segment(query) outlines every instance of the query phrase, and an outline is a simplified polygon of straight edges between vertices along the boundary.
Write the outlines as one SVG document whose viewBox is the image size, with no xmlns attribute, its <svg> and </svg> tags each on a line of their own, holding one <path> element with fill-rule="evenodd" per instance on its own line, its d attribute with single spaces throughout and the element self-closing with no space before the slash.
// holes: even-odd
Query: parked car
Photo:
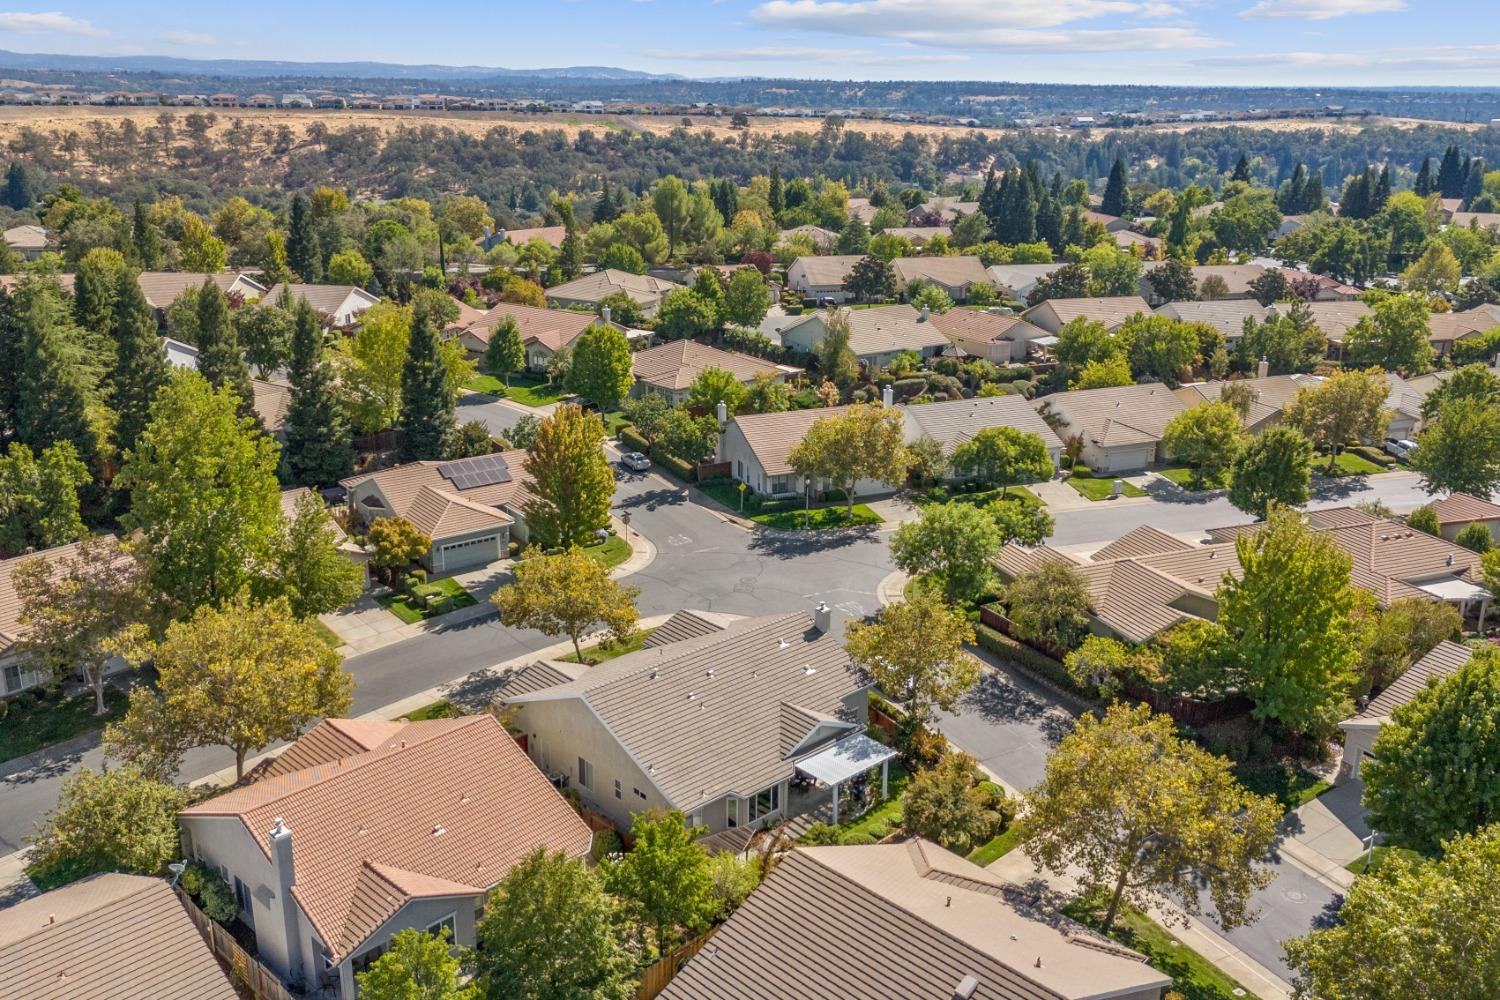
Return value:
<svg viewBox="0 0 1500 1000">
<path fill-rule="evenodd" d="M 1406 460 L 1416 447 L 1416 442 L 1409 439 L 1400 439 L 1390 438 L 1385 440 L 1383 450 L 1388 454 L 1400 460 Z"/>
<path fill-rule="evenodd" d="M 650 458 L 645 454 L 635 451 L 629 451 L 621 454 L 619 461 L 621 466 L 629 470 L 637 472 L 649 471 L 652 464 Z"/>
</svg>

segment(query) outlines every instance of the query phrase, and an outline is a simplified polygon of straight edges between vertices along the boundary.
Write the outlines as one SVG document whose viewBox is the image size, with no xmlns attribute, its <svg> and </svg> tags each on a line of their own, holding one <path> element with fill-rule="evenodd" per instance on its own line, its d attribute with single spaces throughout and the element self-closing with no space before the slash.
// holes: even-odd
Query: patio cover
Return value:
<svg viewBox="0 0 1500 1000">
<path fill-rule="evenodd" d="M 1456 601 L 1487 600 L 1492 596 L 1486 588 L 1458 578 L 1453 578 L 1420 585 L 1419 589 L 1444 601 Z"/>
<path fill-rule="evenodd" d="M 825 785 L 836 786 L 849 779 L 881 765 L 898 756 L 896 751 L 859 731 L 843 737 L 833 744 L 795 763 L 797 770 Z"/>
</svg>

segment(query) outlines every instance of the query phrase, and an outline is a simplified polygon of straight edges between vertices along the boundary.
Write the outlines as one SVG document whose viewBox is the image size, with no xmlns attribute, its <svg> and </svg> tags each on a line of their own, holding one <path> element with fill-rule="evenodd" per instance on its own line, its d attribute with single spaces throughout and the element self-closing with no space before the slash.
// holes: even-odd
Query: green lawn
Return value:
<svg viewBox="0 0 1500 1000">
<path fill-rule="evenodd" d="M 1067 484 L 1091 501 L 1107 500 L 1111 496 L 1115 477 L 1096 478 L 1091 476 L 1080 476 L 1076 473 L 1065 480 Z M 1123 497 L 1141 497 L 1147 494 L 1140 488 L 1128 482 L 1123 482 Z"/>
<path fill-rule="evenodd" d="M 544 406 L 562 399 L 568 393 L 560 386 L 534 376 L 517 374 L 511 376 L 509 389 L 503 379 L 483 373 L 477 373 L 464 382 L 464 387 L 471 390 L 509 399 L 526 406 L 537 407 Z"/>
<path fill-rule="evenodd" d="M 845 505 L 814 507 L 809 514 L 800 509 L 750 515 L 750 520 L 768 527 L 785 530 L 801 529 L 805 527 L 813 529 L 829 529 L 881 523 L 883 519 L 865 504 L 854 504 L 852 518 L 848 515 Z"/>
<path fill-rule="evenodd" d="M 1249 790 L 1258 794 L 1274 796 L 1281 804 L 1284 810 L 1288 812 L 1311 801 L 1332 787 L 1330 783 L 1307 771 L 1291 760 L 1261 765 L 1242 763 L 1236 764 L 1234 770 L 1237 778 Z"/>
<path fill-rule="evenodd" d="M 377 603 L 389 610 L 404 623 L 409 624 L 476 604 L 476 599 L 453 578 L 444 578 L 417 586 L 412 594 L 388 594 L 377 597 Z M 445 599 L 429 606 L 424 599 L 433 595 L 442 595 Z"/>
<path fill-rule="evenodd" d="M 912 499 L 918 506 L 956 502 L 968 504 L 983 508 L 995 502 L 1018 502 L 1032 506 L 1042 506 L 1043 502 L 1031 491 L 1023 486 L 1010 486 L 1007 490 L 995 489 L 981 490 L 969 492 L 938 486 L 915 494 Z"/>
<path fill-rule="evenodd" d="M 583 552 L 603 564 L 606 569 L 612 568 L 626 561 L 632 554 L 631 546 L 625 539 L 616 534 L 611 534 L 605 542 L 591 544 L 583 547 Z"/>
<path fill-rule="evenodd" d="M 1256 1000 L 1255 996 L 1192 949 L 1176 940 L 1169 932 L 1143 913 L 1126 906 L 1108 933 L 1111 938 L 1146 955 L 1153 967 L 1174 978 L 1173 988 L 1189 1000 Z M 1097 930 L 1101 925 L 1105 906 L 1092 906 L 1088 900 L 1078 899 L 1064 907 L 1065 914 Z"/>
<path fill-rule="evenodd" d="M 443 699 L 424 706 L 407 714 L 404 718 L 413 722 L 456 717 L 461 714 L 461 710 L 450 701 Z"/>
<path fill-rule="evenodd" d="M 1313 470 L 1324 475 L 1342 476 L 1347 475 L 1369 475 L 1389 471 L 1347 449 L 1338 453 L 1333 473 L 1328 471 L 1327 453 L 1322 453 L 1314 457 Z"/>
<path fill-rule="evenodd" d="M 108 685 L 105 692 L 107 715 L 95 716 L 95 698 L 91 691 L 69 699 L 59 693 L 24 692 L 0 708 L 0 760 L 9 760 L 76 736 L 97 730 L 123 713 L 128 700 L 125 692 Z"/>
<path fill-rule="evenodd" d="M 1420 857 L 1417 853 L 1406 849 L 1381 846 L 1377 846 L 1370 853 L 1363 853 L 1357 858 L 1344 866 L 1349 871 L 1357 875 L 1364 874 L 1378 869 L 1385 859 L 1393 854 L 1404 856 L 1411 860 Z"/>
<path fill-rule="evenodd" d="M 1196 470 L 1185 467 L 1170 467 L 1157 470 L 1158 474 L 1184 489 L 1194 492 L 1198 491 L 1223 488 L 1225 484 L 1219 481 L 1211 481 L 1199 482 L 1196 477 Z"/>
<path fill-rule="evenodd" d="M 867 836 L 873 840 L 878 841 L 899 828 L 902 820 L 901 795 L 910 779 L 910 775 L 898 760 L 892 760 L 889 765 L 888 796 L 874 805 L 871 809 L 861 816 L 838 823 L 844 843 L 848 843 L 851 837 L 862 839 Z M 879 787 L 879 775 L 872 779 L 877 795 Z"/>
<path fill-rule="evenodd" d="M 969 854 L 968 860 L 982 867 L 988 866 L 1020 845 L 1024 840 L 1020 826 L 1015 824 Z"/>
<path fill-rule="evenodd" d="M 583 647 L 585 662 L 595 665 L 620 656 L 638 651 L 644 647 L 645 642 L 655 629 L 637 629 L 627 642 L 617 643 L 608 640 Z M 575 663 L 579 662 L 578 657 L 572 653 L 556 658 L 564 662 Z"/>
<path fill-rule="evenodd" d="M 477 372 L 464 381 L 463 388 L 473 391 L 495 396 L 502 397 L 507 393 L 503 380 L 481 372 Z"/>
<path fill-rule="evenodd" d="M 321 621 L 314 618 L 311 623 L 314 631 L 323 642 L 331 648 L 337 649 L 343 642 L 334 631 Z"/>
</svg>

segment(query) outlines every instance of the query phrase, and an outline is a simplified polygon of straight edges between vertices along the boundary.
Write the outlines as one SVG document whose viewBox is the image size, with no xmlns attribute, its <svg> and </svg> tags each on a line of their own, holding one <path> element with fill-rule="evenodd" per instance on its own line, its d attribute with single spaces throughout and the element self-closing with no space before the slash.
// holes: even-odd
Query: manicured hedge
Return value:
<svg viewBox="0 0 1500 1000">
<path fill-rule="evenodd" d="M 982 624 L 977 624 L 974 629 L 978 645 L 1040 679 L 1080 698 L 1090 701 L 1094 700 L 1094 695 L 1077 685 L 1060 662 L 1021 642 Z"/>
<path fill-rule="evenodd" d="M 1397 463 L 1396 459 L 1375 447 L 1361 445 L 1348 447 L 1345 451 L 1355 454 L 1383 468 L 1393 468 Z"/>
<path fill-rule="evenodd" d="M 620 442 L 631 450 L 647 453 L 651 450 L 645 438 L 631 425 L 622 425 L 619 430 L 617 435 Z"/>
<path fill-rule="evenodd" d="M 686 482 L 693 482 L 696 478 L 696 470 L 694 465 L 672 454 L 666 452 L 658 446 L 650 452 L 652 459 L 678 478 Z"/>
</svg>

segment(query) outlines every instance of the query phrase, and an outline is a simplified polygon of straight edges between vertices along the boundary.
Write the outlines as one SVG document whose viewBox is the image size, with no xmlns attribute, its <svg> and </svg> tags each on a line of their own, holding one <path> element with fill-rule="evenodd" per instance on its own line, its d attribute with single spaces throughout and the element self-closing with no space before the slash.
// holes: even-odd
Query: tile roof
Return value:
<svg viewBox="0 0 1500 1000">
<path fill-rule="evenodd" d="M 944 445 L 949 452 L 981 430 L 1003 426 L 1038 435 L 1049 449 L 1061 449 L 1062 442 L 1026 399 L 1017 396 L 978 397 L 902 407 L 908 441 L 921 436 L 930 437 Z"/>
<path fill-rule="evenodd" d="M 787 229 L 781 230 L 779 240 L 783 242 L 797 235 L 805 235 L 813 239 L 814 243 L 826 246 L 831 245 L 837 240 L 839 233 L 818 226 L 805 224 Z"/>
<path fill-rule="evenodd" d="M 1142 525 L 1094 552 L 1091 557 L 1094 562 L 1120 558 L 1130 558 L 1194 549 L 1193 544 L 1150 525 Z"/>
<path fill-rule="evenodd" d="M 966 201 L 949 197 L 940 196 L 928 200 L 921 205 L 921 211 L 940 215 L 945 221 L 952 222 L 961 214 L 972 214 L 977 211 L 979 206 L 977 201 Z"/>
<path fill-rule="evenodd" d="M 267 290 L 264 285 L 245 275 L 231 272 L 219 272 L 207 275 L 201 273 L 181 272 L 141 272 L 138 276 L 138 284 L 149 306 L 158 309 L 166 309 L 189 288 L 201 288 L 206 278 L 210 278 L 225 293 L 236 291 L 250 298 L 265 296 Z"/>
<path fill-rule="evenodd" d="M 929 842 L 916 840 L 895 844 L 800 848 L 790 853 L 667 987 L 662 1000 L 850 1000 L 948 1000 L 967 976 L 978 981 L 972 1000 L 1079 1000 L 1124 995 L 1153 996 L 1172 982 L 1137 954 L 1065 918 L 1009 882 Z"/>
<path fill-rule="evenodd" d="M 40 250 L 45 249 L 47 242 L 47 232 L 44 227 L 32 224 L 24 224 L 6 229 L 3 234 L 4 243 L 13 248 L 23 250 Z"/>
<path fill-rule="evenodd" d="M 1373 315 L 1373 310 L 1362 301 L 1328 301 L 1307 303 L 1312 318 L 1327 340 L 1336 344 L 1341 344 L 1349 331 L 1364 315 Z"/>
<path fill-rule="evenodd" d="M 549 301 L 553 299 L 597 303 L 612 294 L 623 291 L 634 300 L 643 305 L 655 304 L 667 293 L 682 286 L 665 280 L 612 269 L 603 269 L 566 283 L 548 288 L 545 294 Z"/>
<path fill-rule="evenodd" d="M 1472 335 L 1485 332 L 1500 325 L 1500 317 L 1492 311 L 1480 307 L 1464 311 L 1430 314 L 1428 323 L 1430 340 L 1440 342 L 1450 342 Z"/>
<path fill-rule="evenodd" d="M 8 292 L 14 291 L 29 275 L 25 274 L 11 274 L 9 275 L 0 275 L 0 288 Z M 74 293 L 75 283 L 75 275 L 71 273 L 61 273 L 50 276 L 56 279 L 62 290 L 69 294 Z"/>
<path fill-rule="evenodd" d="M 1072 391 L 1046 396 L 1032 402 L 1040 411 L 1045 407 L 1065 419 L 1072 431 L 1103 447 L 1160 441 L 1167 423 L 1188 406 L 1162 384 L 1140 384 L 1128 386 Z"/>
<path fill-rule="evenodd" d="M 930 322 L 925 320 L 916 308 L 908 304 L 899 304 L 862 309 L 847 310 L 850 335 L 850 347 L 857 356 L 866 356 L 898 351 L 920 351 L 947 346 L 949 342 L 946 336 Z"/>
<path fill-rule="evenodd" d="M 16 904 L 0 912 L 0 981 L 7 996 L 38 1000 L 237 1000 L 237 993 L 172 889 L 162 879 L 119 873 L 97 874 Z"/>
<path fill-rule="evenodd" d="M 1023 298 L 1039 280 L 1046 277 L 1063 266 L 1065 262 L 1053 263 L 1011 264 L 992 265 L 986 269 L 992 282 L 1000 289 L 1009 291 Z"/>
<path fill-rule="evenodd" d="M 590 848 L 590 831 L 492 715 L 406 723 L 366 751 L 326 760 L 327 753 L 372 741 L 377 729 L 325 735 L 305 759 L 326 758 L 301 769 L 270 775 L 183 810 L 182 817 L 224 816 L 238 818 L 267 857 L 271 857 L 270 831 L 278 818 L 291 830 L 296 878 L 292 893 L 335 963 L 356 950 L 369 935 L 411 898 L 479 894 L 502 879 L 515 863 L 539 845 L 577 857 Z"/>
<path fill-rule="evenodd" d="M 27 559 L 42 558 L 50 565 L 54 576 L 62 572 L 63 562 L 76 556 L 80 543 L 75 542 L 27 554 L 20 555 L 0 560 L 0 654 L 5 653 L 20 639 L 25 630 L 20 622 L 21 602 L 13 581 L 13 574 Z"/>
<path fill-rule="evenodd" d="M 513 523 L 513 519 L 500 509 L 499 505 L 523 506 L 531 496 L 529 489 L 531 481 L 524 468 L 527 452 L 517 449 L 501 453 L 510 474 L 508 481 L 459 490 L 439 470 L 450 463 L 443 461 L 421 461 L 396 466 L 373 473 L 357 475 L 340 481 L 347 490 L 372 480 L 390 506 L 390 516 L 405 517 L 426 534 L 435 539 L 487 527 Z"/>
<path fill-rule="evenodd" d="M 749 448 L 759 461 L 765 474 L 769 476 L 783 475 L 793 471 L 789 463 L 789 456 L 814 423 L 821 418 L 839 415 L 847 411 L 847 405 L 757 414 L 741 414 L 731 418 L 731 423 L 739 428 Z"/>
<path fill-rule="evenodd" d="M 317 312 L 333 318 L 344 309 L 351 297 L 356 301 L 355 313 L 378 303 L 379 298 L 354 285 L 296 283 L 284 284 L 278 283 L 264 296 L 267 302 L 277 302 L 285 291 L 295 301 L 305 302 Z"/>
<path fill-rule="evenodd" d="M 816 287 L 841 286 L 845 283 L 852 269 L 865 255 L 830 255 L 798 257 L 788 269 L 789 274 L 793 267 L 800 266 L 807 285 Z"/>
<path fill-rule="evenodd" d="M 1022 318 L 1029 319 L 1034 314 L 1043 310 L 1049 310 L 1057 316 L 1062 325 L 1079 318 L 1103 323 L 1110 328 L 1119 326 L 1136 314 L 1151 314 L 1151 309 L 1144 299 L 1137 295 L 1127 296 L 1072 298 L 1045 300 L 1022 314 Z"/>
<path fill-rule="evenodd" d="M 977 256 L 931 256 L 921 257 L 895 258 L 892 262 L 898 281 L 903 285 L 915 280 L 925 280 L 950 287 L 989 282 L 989 274 Z"/>
<path fill-rule="evenodd" d="M 285 427 L 292 399 L 292 389 L 290 385 L 259 379 L 251 379 L 253 397 L 252 406 L 265 428 L 273 434 Z"/>
<path fill-rule="evenodd" d="M 1222 264 L 1220 265 L 1193 265 L 1191 270 L 1195 284 L 1200 290 L 1205 279 L 1211 276 L 1216 276 L 1223 280 L 1230 295 L 1249 295 L 1251 283 L 1265 273 L 1265 268 L 1250 264 Z"/>
<path fill-rule="evenodd" d="M 1186 301 L 1165 303 L 1156 309 L 1154 313 L 1187 322 L 1198 322 L 1212 326 L 1228 339 L 1237 339 L 1243 335 L 1243 326 L 1245 318 L 1253 318 L 1260 322 L 1266 318 L 1268 308 L 1251 299 L 1222 299 L 1210 301 Z"/>
<path fill-rule="evenodd" d="M 567 230 L 564 225 L 515 229 L 505 230 L 505 240 L 518 247 L 523 245 L 533 238 L 540 238 L 554 248 L 560 247 L 567 235 Z"/>
<path fill-rule="evenodd" d="M 1289 374 L 1237 380 L 1241 384 L 1248 385 L 1254 394 L 1246 424 L 1253 428 L 1267 420 L 1277 417 L 1288 403 L 1304 388 L 1316 388 L 1323 380 L 1317 376 L 1302 374 Z M 1224 386 L 1231 383 L 1217 380 L 1208 382 L 1185 384 L 1174 393 L 1189 406 L 1220 400 Z"/>
<path fill-rule="evenodd" d="M 930 315 L 929 322 L 950 340 L 961 339 L 983 343 L 1011 340 L 1014 332 L 1029 331 L 1034 337 L 1043 333 L 1014 314 L 981 310 L 955 308 L 943 313 Z"/>
<path fill-rule="evenodd" d="M 1500 520 L 1500 505 L 1465 493 L 1453 493 L 1445 497 L 1428 503 L 1440 525 L 1457 524 L 1464 524 L 1475 521 Z"/>
<path fill-rule="evenodd" d="M 727 793 L 752 794 L 794 773 L 781 747 L 782 704 L 793 704 L 818 713 L 839 715 L 843 698 L 866 684 L 835 637 L 815 630 L 808 614 L 794 613 L 741 620 L 717 631 L 628 654 L 587 669 L 577 680 L 506 699 L 509 705 L 573 697 L 585 701 L 671 803 L 686 810 Z"/>
<path fill-rule="evenodd" d="M 1472 658 L 1474 651 L 1470 646 L 1444 640 L 1417 661 L 1349 720 L 1373 721 L 1388 719 L 1397 708 L 1409 702 L 1431 684 L 1436 684 L 1458 672 Z"/>
<path fill-rule="evenodd" d="M 1467 228 L 1472 223 L 1482 230 L 1493 227 L 1500 227 L 1500 213 L 1494 212 L 1454 212 L 1450 224 Z"/>
<path fill-rule="evenodd" d="M 482 314 L 464 328 L 464 332 L 472 335 L 487 345 L 494 331 L 507 316 L 514 320 L 523 344 L 535 342 L 555 351 L 568 344 L 598 319 L 594 314 L 561 309 L 542 308 L 510 303 L 501 303 Z"/>
<path fill-rule="evenodd" d="M 939 235 L 946 237 L 951 235 L 951 227 L 944 225 L 939 226 L 914 226 L 889 228 L 882 231 L 882 234 L 904 238 L 915 244 L 924 243 Z"/>
<path fill-rule="evenodd" d="M 675 340 L 632 354 L 632 371 L 636 380 L 666 391 L 687 389 L 701 372 L 709 368 L 718 368 L 729 372 L 740 382 L 751 383 L 759 374 L 774 376 L 788 374 L 788 369 L 766 360 L 741 353 L 727 351 L 691 340 Z"/>
<path fill-rule="evenodd" d="M 653 648 L 686 639 L 719 631 L 738 620 L 740 616 L 690 609 L 682 609 L 672 614 L 665 622 L 653 630 L 644 643 L 645 648 Z"/>
</svg>

